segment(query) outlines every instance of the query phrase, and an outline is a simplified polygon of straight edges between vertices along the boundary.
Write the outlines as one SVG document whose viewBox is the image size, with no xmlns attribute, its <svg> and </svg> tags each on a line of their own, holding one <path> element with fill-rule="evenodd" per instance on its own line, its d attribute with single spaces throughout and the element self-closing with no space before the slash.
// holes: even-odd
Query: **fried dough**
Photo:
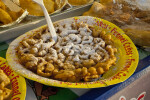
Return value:
<svg viewBox="0 0 150 100">
<path fill-rule="evenodd" d="M 31 0 L 20 0 L 20 5 L 23 9 L 27 9 L 27 10 L 31 16 L 32 15 L 39 16 L 43 16 L 44 15 L 41 7 L 37 4 Z M 44 4 L 48 12 L 49 13 L 50 13 L 54 12 L 55 8 L 54 10 L 54 4 L 55 4 L 53 0 L 44 0 Z"/>
<path fill-rule="evenodd" d="M 13 21 L 17 20 L 19 16 L 21 16 L 24 11 L 22 9 L 18 12 L 16 12 L 9 10 L 7 11 L 9 15 L 10 15 Z"/>
<path fill-rule="evenodd" d="M 4 10 L 6 9 L 5 4 L 0 0 L 0 8 Z"/>
<path fill-rule="evenodd" d="M 23 13 L 25 11 L 22 9 L 21 10 L 20 9 L 16 12 L 16 11 L 13 11 L 0 0 L 0 25 L 5 25 L 5 24 L 8 24 L 10 23 L 17 20 Z M 19 11 L 20 10 L 20 11 Z"/>
<path fill-rule="evenodd" d="M 68 2 L 72 5 L 82 5 L 93 2 L 95 0 L 68 0 Z"/>
<path fill-rule="evenodd" d="M 89 10 L 90 11 L 88 11 L 83 14 L 84 16 L 88 16 L 101 17 L 103 16 L 105 12 L 104 12 L 106 8 L 105 6 L 100 3 L 96 2 L 94 2 L 92 6 Z"/>
<path fill-rule="evenodd" d="M 67 2 L 67 0 L 55 0 L 55 10 L 61 9 Z"/>
<path fill-rule="evenodd" d="M 7 24 L 12 22 L 12 19 L 8 13 L 4 10 L 0 8 L 0 24 Z"/>
<path fill-rule="evenodd" d="M 124 30 L 127 35 L 131 38 L 136 45 L 142 46 L 146 46 L 150 47 L 150 11 L 143 11 L 137 8 L 137 6 L 135 10 L 134 11 L 131 7 L 131 5 L 130 5 L 125 2 L 120 3 L 123 5 L 121 7 L 116 4 L 117 3 L 110 5 L 112 1 L 112 0 L 107 1 L 103 0 L 101 0 L 101 3 L 95 2 L 93 3 L 92 7 L 88 11 L 83 14 L 85 16 L 90 16 L 99 17 L 109 21 L 115 24 Z"/>
<path fill-rule="evenodd" d="M 124 29 L 124 32 L 132 39 L 135 44 L 142 46 L 149 46 L 150 48 L 150 29 L 149 31 L 147 30 L 142 30 L 127 28 L 129 29 Z"/>
</svg>

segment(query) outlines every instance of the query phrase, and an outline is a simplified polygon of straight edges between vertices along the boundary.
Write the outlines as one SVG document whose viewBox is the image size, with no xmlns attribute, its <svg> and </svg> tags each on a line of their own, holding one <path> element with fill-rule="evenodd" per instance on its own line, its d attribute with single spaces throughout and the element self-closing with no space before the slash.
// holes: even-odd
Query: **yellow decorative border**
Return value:
<svg viewBox="0 0 150 100">
<path fill-rule="evenodd" d="M 1 56 L 0 59 L 0 69 L 2 69 L 6 75 L 10 78 L 11 82 L 10 85 L 11 83 L 12 95 L 10 100 L 25 100 L 26 94 L 26 83 L 24 78 L 13 71 L 8 65 L 6 61 L 6 59 L 2 58 Z"/>
</svg>

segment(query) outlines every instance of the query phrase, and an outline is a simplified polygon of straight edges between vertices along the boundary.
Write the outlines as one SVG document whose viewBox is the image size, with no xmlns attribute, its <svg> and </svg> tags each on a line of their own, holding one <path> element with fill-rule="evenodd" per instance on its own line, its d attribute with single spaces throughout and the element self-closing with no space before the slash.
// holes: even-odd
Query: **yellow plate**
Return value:
<svg viewBox="0 0 150 100">
<path fill-rule="evenodd" d="M 12 92 L 11 99 L 9 100 L 25 100 L 26 94 L 26 83 L 24 78 L 13 71 L 8 65 L 6 61 L 7 60 L 1 57 L 0 58 L 0 69 L 2 69 L 6 75 L 10 78 L 11 82 L 11 84 L 10 82 Z"/>
<path fill-rule="evenodd" d="M 87 16 L 81 16 L 79 17 L 75 17 L 62 20 L 55 22 L 56 23 L 62 24 L 63 23 L 71 23 L 75 21 L 78 22 L 85 22 L 90 25 L 92 25 L 96 28 L 99 28 L 106 31 L 106 33 L 111 35 L 114 40 L 114 43 L 118 50 L 117 54 L 116 55 L 117 58 L 116 65 L 111 67 L 110 70 L 105 73 L 100 80 L 93 82 L 84 82 L 76 83 L 66 82 L 50 79 L 43 77 L 40 76 L 28 70 L 21 65 L 18 61 L 19 60 L 16 54 L 15 48 L 17 47 L 19 43 L 23 38 L 27 38 L 34 33 L 34 31 L 40 30 L 41 29 L 48 26 L 46 26 L 46 25 L 30 31 L 25 34 L 22 35 L 15 40 L 10 44 L 6 55 L 8 63 L 11 67 L 14 70 L 19 74 L 27 78 L 44 84 L 47 85 L 62 87 L 77 88 L 89 88 L 104 87 L 122 82 L 129 78 L 134 72 L 136 68 L 138 63 L 139 57 L 137 50 L 135 46 L 129 37 L 127 37 L 121 29 L 115 25 L 105 20 L 98 18 Z"/>
</svg>

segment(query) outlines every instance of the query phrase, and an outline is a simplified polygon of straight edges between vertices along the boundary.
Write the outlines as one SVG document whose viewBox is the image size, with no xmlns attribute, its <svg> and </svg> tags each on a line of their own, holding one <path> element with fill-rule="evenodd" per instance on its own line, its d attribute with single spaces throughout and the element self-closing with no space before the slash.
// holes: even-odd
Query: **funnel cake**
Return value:
<svg viewBox="0 0 150 100">
<path fill-rule="evenodd" d="M 16 19 L 18 18 L 22 15 L 24 11 L 21 9 L 21 10 L 17 12 L 13 11 L 10 9 L 0 0 L 0 25 L 3 25 L 11 23 L 14 21 L 18 20 Z"/>
<path fill-rule="evenodd" d="M 139 5 L 132 5 L 127 2 L 125 1 L 127 0 L 116 1 L 116 3 L 113 2 L 113 0 L 107 0 L 109 1 L 103 0 L 100 3 L 96 2 L 94 2 L 92 6 L 88 11 L 83 14 L 85 16 L 92 16 L 102 18 L 114 23 L 115 24 L 123 29 L 128 36 L 133 40 L 136 45 L 150 47 L 150 28 L 150 11 L 146 10 L 143 10 L 137 7 Z"/>
<path fill-rule="evenodd" d="M 31 16 L 32 15 L 39 16 L 44 15 L 42 10 L 40 6 L 31 0 L 19 0 L 20 4 L 20 5 L 23 9 L 27 9 L 27 10 Z M 45 6 L 48 12 L 49 13 L 55 12 L 54 11 L 54 4 L 55 4 L 53 0 L 43 0 Z"/>
<path fill-rule="evenodd" d="M 22 9 L 27 9 L 27 10 L 29 13 L 29 15 L 38 16 L 44 16 L 44 14 L 42 8 L 37 4 L 31 0 L 19 0 L 19 3 L 20 7 L 24 8 Z M 45 6 L 45 7 L 47 10 L 49 14 L 55 13 L 61 11 L 66 4 L 67 2 L 67 0 L 43 0 L 43 2 Z"/>
<path fill-rule="evenodd" d="M 49 34 L 50 34 L 47 27 L 33 33 L 33 35 L 28 38 L 24 38 L 16 49 L 17 49 L 17 54 L 21 64 L 28 69 L 41 76 L 50 78 L 58 80 L 72 82 L 91 81 L 94 79 L 98 79 L 103 74 L 110 69 L 111 66 L 115 64 L 116 60 L 115 54 L 118 50 L 114 47 L 113 40 L 109 34 L 106 34 L 106 32 L 99 29 L 95 29 L 94 26 L 89 25 L 86 23 L 82 22 L 78 23 L 75 22 L 71 23 L 56 24 L 54 25 L 58 36 L 58 40 L 55 44 L 55 41 L 51 39 Z"/>
<path fill-rule="evenodd" d="M 12 90 L 9 88 L 8 87 L 9 83 L 10 85 L 10 80 L 7 75 L 3 72 L 4 71 L 0 69 L 0 100 L 6 100 L 11 99 L 8 97 L 10 97 Z"/>
<path fill-rule="evenodd" d="M 72 5 L 76 5 L 74 6 L 87 4 L 90 3 L 91 3 L 95 0 L 68 0 L 68 2 Z"/>
</svg>

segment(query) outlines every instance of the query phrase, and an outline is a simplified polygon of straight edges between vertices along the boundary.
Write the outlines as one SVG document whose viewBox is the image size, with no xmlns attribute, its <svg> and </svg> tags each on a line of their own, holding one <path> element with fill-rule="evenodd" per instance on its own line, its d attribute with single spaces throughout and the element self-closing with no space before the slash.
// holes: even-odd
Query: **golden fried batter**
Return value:
<svg viewBox="0 0 150 100">
<path fill-rule="evenodd" d="M 95 0 L 68 0 L 68 2 L 72 5 L 82 5 L 93 2 Z"/>
<path fill-rule="evenodd" d="M 20 5 L 23 9 L 27 9 L 27 11 L 28 11 L 30 15 L 41 16 L 43 16 L 44 15 L 41 7 L 37 4 L 31 0 L 20 0 Z M 48 12 L 49 13 L 55 12 L 54 11 L 54 1 L 52 0 L 44 0 L 44 4 Z"/>
<path fill-rule="evenodd" d="M 0 8 L 4 10 L 6 9 L 5 4 L 0 0 Z"/>
<path fill-rule="evenodd" d="M 94 2 L 92 6 L 89 11 L 88 11 L 83 14 L 84 16 L 88 16 L 101 17 L 103 16 L 105 12 L 104 12 L 106 8 L 105 6 L 100 3 L 96 2 Z"/>
<path fill-rule="evenodd" d="M 0 0 L 0 25 L 3 25 L 8 24 L 16 20 L 18 19 L 16 18 L 19 18 L 23 13 L 24 12 L 22 8 L 19 12 L 17 12 L 13 11 L 9 8 Z"/>
<path fill-rule="evenodd" d="M 8 13 L 4 10 L 0 8 L 0 24 L 7 24 L 12 22 L 12 19 Z"/>
<path fill-rule="evenodd" d="M 110 21 L 119 26 L 121 26 L 127 24 L 125 23 L 130 24 L 130 22 L 132 22 L 134 16 L 131 16 L 132 14 L 128 12 L 124 12 L 116 7 L 114 6 L 116 5 L 110 5 L 112 0 L 105 2 L 104 1 L 104 0 L 103 1 L 103 3 L 94 2 L 92 6 L 89 11 L 86 12 L 82 15 L 89 16 L 99 17 L 107 20 Z"/>
<path fill-rule="evenodd" d="M 113 0 L 100 0 L 101 4 L 108 4 L 106 5 L 111 4 L 113 3 Z"/>
<path fill-rule="evenodd" d="M 149 31 L 147 30 L 142 30 L 127 28 L 129 29 L 124 29 L 125 33 L 132 39 L 135 44 L 142 46 L 150 46 L 150 29 Z"/>
<path fill-rule="evenodd" d="M 92 6 L 89 10 L 82 15 L 89 16 L 99 17 L 114 23 L 115 24 L 123 29 L 127 35 L 131 38 L 136 45 L 142 46 L 146 46 L 150 47 L 150 24 L 149 26 L 150 20 L 150 11 L 143 11 L 137 8 L 134 11 L 131 7 L 131 5 L 130 5 L 125 2 L 118 2 L 122 4 L 121 8 L 116 4 L 117 3 L 113 4 L 113 0 L 100 0 L 101 3 L 95 2 L 94 2 Z"/>
<path fill-rule="evenodd" d="M 55 0 L 55 10 L 61 9 L 64 5 L 65 7 L 65 5 L 67 2 L 67 0 Z"/>
<path fill-rule="evenodd" d="M 150 12 L 148 11 L 139 11 L 135 13 L 135 16 L 138 18 L 144 18 L 150 16 Z"/>
<path fill-rule="evenodd" d="M 22 9 L 18 12 L 16 12 L 9 10 L 7 11 L 9 15 L 10 15 L 13 21 L 17 20 L 19 16 L 21 16 L 24 11 Z"/>
</svg>

